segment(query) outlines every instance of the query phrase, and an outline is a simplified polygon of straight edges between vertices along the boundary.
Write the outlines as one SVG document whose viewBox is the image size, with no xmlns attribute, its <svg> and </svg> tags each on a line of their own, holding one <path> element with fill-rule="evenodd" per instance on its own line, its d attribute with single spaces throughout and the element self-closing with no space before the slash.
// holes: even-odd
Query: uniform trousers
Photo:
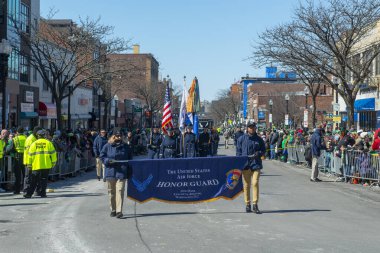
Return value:
<svg viewBox="0 0 380 253">
<path fill-rule="evenodd" d="M 101 178 L 104 176 L 104 164 L 102 162 L 100 158 L 96 158 L 96 166 L 97 176 Z"/>
<path fill-rule="evenodd" d="M 251 204 L 251 187 L 253 190 L 253 197 L 252 202 L 253 204 L 257 204 L 259 200 L 259 186 L 260 170 L 255 170 L 245 169 L 247 170 L 243 170 L 242 175 L 243 186 L 244 194 L 244 200 L 247 206 Z"/>
<path fill-rule="evenodd" d="M 23 180 L 25 177 L 25 167 L 23 163 L 23 153 L 16 153 L 15 155 L 13 167 L 13 171 L 15 176 L 15 180 L 14 191 L 16 193 L 20 193 L 20 189 L 23 189 Z"/>
<path fill-rule="evenodd" d="M 39 185 L 39 192 L 38 192 L 40 196 L 44 197 L 46 196 L 46 192 L 48 177 L 50 169 L 42 169 L 40 170 L 33 170 L 31 174 L 29 175 L 30 179 L 30 185 L 26 185 L 26 187 L 24 190 L 24 194 L 26 191 L 26 195 L 32 196 L 34 192 L 36 189 L 37 185 Z"/>
<path fill-rule="evenodd" d="M 124 178 L 123 180 L 119 179 L 107 179 L 108 192 L 110 203 L 110 208 L 112 212 L 116 211 L 117 213 L 122 212 L 123 203 L 124 199 L 124 194 L 126 181 Z"/>
</svg>

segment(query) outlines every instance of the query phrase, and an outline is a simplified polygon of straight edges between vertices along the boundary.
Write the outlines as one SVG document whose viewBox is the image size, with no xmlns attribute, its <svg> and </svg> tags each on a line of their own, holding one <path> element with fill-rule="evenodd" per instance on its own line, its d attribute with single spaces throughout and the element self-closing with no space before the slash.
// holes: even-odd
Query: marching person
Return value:
<svg viewBox="0 0 380 253">
<path fill-rule="evenodd" d="M 236 129 L 236 132 L 234 134 L 234 144 L 236 148 L 237 142 L 237 141 L 243 134 L 244 136 L 244 133 L 239 125 Z"/>
<path fill-rule="evenodd" d="M 14 150 L 15 151 L 13 169 L 15 177 L 14 194 L 20 194 L 20 189 L 22 188 L 23 190 L 23 184 L 24 186 L 23 180 L 25 176 L 25 168 L 23 159 L 26 137 L 23 133 L 24 131 L 23 127 L 18 127 L 16 134 L 16 135 L 12 140 L 10 149 Z"/>
<path fill-rule="evenodd" d="M 44 198 L 47 197 L 46 194 L 47 182 L 50 169 L 56 165 L 57 159 L 57 154 L 55 149 L 53 143 L 46 139 L 46 130 L 39 130 L 37 133 L 37 140 L 30 145 L 29 149 L 27 166 L 32 169 L 31 179 L 31 183 L 30 187 L 27 187 L 25 192 L 23 196 L 26 198 L 31 198 L 34 191 L 36 187 L 38 182 L 40 186 L 40 197 Z"/>
<path fill-rule="evenodd" d="M 105 180 L 104 173 L 104 166 L 102 163 L 102 162 L 99 157 L 101 151 L 104 146 L 108 141 L 107 137 L 107 133 L 105 129 L 101 129 L 100 132 L 100 134 L 95 138 L 93 146 L 93 151 L 95 155 L 96 159 L 96 165 L 97 177 L 99 181 L 102 177 L 104 181 Z"/>
<path fill-rule="evenodd" d="M 161 144 L 160 151 L 160 158 L 178 158 L 179 156 L 180 151 L 178 143 L 178 139 L 174 134 L 174 132 L 172 128 L 168 128 L 167 131 L 167 136 L 166 134 Z"/>
<path fill-rule="evenodd" d="M 150 137 L 149 143 L 147 147 L 148 149 L 148 158 L 151 159 L 158 159 L 159 157 L 160 147 L 162 143 L 162 136 L 160 133 L 158 128 L 156 126 L 153 130 L 153 132 Z"/>
<path fill-rule="evenodd" d="M 111 217 L 122 218 L 123 216 L 122 210 L 123 206 L 125 187 L 126 180 L 128 176 L 128 167 L 127 160 L 131 160 L 133 151 L 130 146 L 123 142 L 121 133 L 117 130 L 110 138 L 107 144 L 106 143 L 101 151 L 99 156 L 101 160 L 105 166 L 105 177 L 107 182 L 111 213 L 110 214 Z"/>
<path fill-rule="evenodd" d="M 184 147 L 183 156 L 185 158 L 189 158 L 196 157 L 196 155 L 198 150 L 197 139 L 196 135 L 192 132 L 193 127 L 191 124 L 187 126 L 186 131 L 183 138 L 183 149 Z"/>
<path fill-rule="evenodd" d="M 202 157 L 208 157 L 206 156 L 210 154 L 210 146 L 211 140 L 210 135 L 207 128 L 204 128 L 202 133 L 199 136 L 199 156 Z"/>
<path fill-rule="evenodd" d="M 215 156 L 217 155 L 218 147 L 220 139 L 218 132 L 214 129 L 212 129 L 211 132 L 211 156 Z"/>
<path fill-rule="evenodd" d="M 257 214 L 261 214 L 261 213 L 258 207 L 259 195 L 259 186 L 260 170 L 263 168 L 261 158 L 265 153 L 265 144 L 261 137 L 260 138 L 256 132 L 256 123 L 249 123 L 247 127 L 247 134 L 243 135 L 238 139 L 237 143 L 236 156 L 248 156 L 248 160 L 247 164 L 243 170 L 242 175 L 244 195 L 244 198 L 246 206 L 246 212 L 252 212 L 252 209 Z M 251 210 L 251 186 L 253 189 L 253 195 L 252 206 Z"/>
</svg>

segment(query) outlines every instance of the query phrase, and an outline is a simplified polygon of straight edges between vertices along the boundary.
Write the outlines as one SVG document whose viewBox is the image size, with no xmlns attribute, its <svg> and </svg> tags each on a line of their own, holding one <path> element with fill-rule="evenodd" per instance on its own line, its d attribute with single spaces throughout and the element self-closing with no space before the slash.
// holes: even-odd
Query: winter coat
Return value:
<svg viewBox="0 0 380 253">
<path fill-rule="evenodd" d="M 196 157 L 196 155 L 198 151 L 198 145 L 196 135 L 193 133 L 186 133 L 184 134 L 183 143 L 184 143 L 183 146 L 184 148 L 183 157 L 186 158 Z"/>
<path fill-rule="evenodd" d="M 95 139 L 93 146 L 93 151 L 95 155 L 95 157 L 99 157 L 101 151 L 104 146 L 108 141 L 106 137 L 107 136 L 103 137 L 100 135 L 98 135 Z"/>
<path fill-rule="evenodd" d="M 246 167 L 247 168 L 254 170 L 259 170 L 263 168 L 262 164 L 261 155 L 262 157 L 265 153 L 265 144 L 261 137 L 259 137 L 256 133 L 253 135 L 246 134 L 240 137 L 237 142 L 236 152 L 236 156 L 250 156 L 255 154 L 257 155 L 253 158 L 248 158 L 248 161 Z"/>
<path fill-rule="evenodd" d="M 321 133 L 321 131 L 320 129 L 316 129 L 314 133 L 312 134 L 310 142 L 311 143 L 312 155 L 314 157 L 319 157 L 322 149 L 325 149 L 325 147 Z"/>
<path fill-rule="evenodd" d="M 380 128 L 376 130 L 374 136 L 374 140 L 372 146 L 372 150 L 379 150 L 380 148 L 380 140 L 379 136 Z"/>
<path fill-rule="evenodd" d="M 110 142 L 105 144 L 100 153 L 100 158 L 102 162 L 105 166 L 105 179 L 127 179 L 130 172 L 128 169 L 128 163 L 113 163 L 109 160 L 132 160 L 132 151 L 126 143 L 122 142 L 118 143 L 114 142 Z"/>
<path fill-rule="evenodd" d="M 276 145 L 276 144 L 278 141 L 279 137 L 279 133 L 275 132 L 273 132 L 270 136 L 270 145 Z"/>
</svg>

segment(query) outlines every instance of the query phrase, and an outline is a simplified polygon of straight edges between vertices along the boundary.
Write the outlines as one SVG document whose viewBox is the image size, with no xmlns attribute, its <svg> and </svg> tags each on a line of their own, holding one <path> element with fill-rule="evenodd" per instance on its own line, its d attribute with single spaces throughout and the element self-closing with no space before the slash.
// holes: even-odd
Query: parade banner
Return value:
<svg viewBox="0 0 380 253">
<path fill-rule="evenodd" d="M 209 201 L 213 201 L 221 198 L 229 200 L 234 199 L 242 190 L 242 183 L 241 178 L 242 170 L 247 162 L 248 157 L 209 157 L 207 158 L 164 159 L 156 160 L 133 160 L 128 162 L 130 170 L 132 168 L 132 174 L 128 180 L 128 186 L 127 195 L 131 199 L 141 203 L 154 200 L 172 203 L 192 203 Z"/>
</svg>

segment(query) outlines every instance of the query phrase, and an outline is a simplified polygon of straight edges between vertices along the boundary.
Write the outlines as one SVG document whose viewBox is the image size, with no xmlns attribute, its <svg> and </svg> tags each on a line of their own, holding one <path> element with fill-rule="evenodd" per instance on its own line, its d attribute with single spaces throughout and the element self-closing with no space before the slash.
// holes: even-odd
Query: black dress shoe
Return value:
<svg viewBox="0 0 380 253">
<path fill-rule="evenodd" d="M 117 214 L 116 212 L 116 218 L 120 218 L 119 219 L 123 217 L 123 213 L 122 212 L 118 212 Z"/>
<path fill-rule="evenodd" d="M 257 214 L 261 214 L 261 211 L 259 209 L 257 204 L 253 204 L 252 206 L 253 212 Z"/>
<path fill-rule="evenodd" d="M 318 178 L 316 178 L 314 179 L 310 179 L 311 182 L 320 182 L 323 181 Z"/>
<path fill-rule="evenodd" d="M 98 181 L 100 181 L 101 177 L 99 176 L 97 176 Z"/>
<path fill-rule="evenodd" d="M 16 195 L 20 194 L 20 191 L 16 191 L 14 192 L 12 193 Z"/>
<path fill-rule="evenodd" d="M 31 198 L 33 196 L 26 194 L 24 194 L 23 197 L 26 198 Z"/>
<path fill-rule="evenodd" d="M 248 213 L 252 212 L 251 207 L 251 205 L 246 205 L 246 212 Z"/>
<path fill-rule="evenodd" d="M 115 217 L 116 215 L 116 211 L 112 211 L 110 214 L 110 217 Z"/>
</svg>

